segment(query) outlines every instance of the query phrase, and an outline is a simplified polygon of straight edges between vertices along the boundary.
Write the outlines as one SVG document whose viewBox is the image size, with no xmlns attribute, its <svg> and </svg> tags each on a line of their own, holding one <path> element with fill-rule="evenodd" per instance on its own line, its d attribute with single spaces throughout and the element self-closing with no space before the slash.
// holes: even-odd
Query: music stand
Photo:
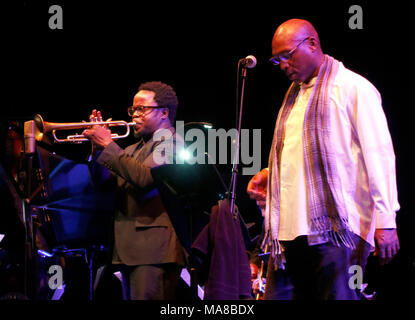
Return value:
<svg viewBox="0 0 415 320">
<path fill-rule="evenodd" d="M 110 246 L 112 231 L 112 220 L 114 205 L 113 193 L 100 190 L 91 182 L 87 164 L 69 160 L 36 144 L 35 152 L 31 155 L 34 159 L 30 191 L 26 199 L 27 213 L 27 219 L 30 223 L 32 246 L 32 262 L 39 256 L 35 239 L 39 230 L 49 250 L 50 256 L 61 256 L 67 258 L 72 258 L 81 255 L 87 260 L 89 271 L 89 299 L 93 299 L 93 272 L 98 253 L 103 252 Z M 34 264 L 30 271 L 33 279 L 36 275 L 37 271 Z M 32 284 L 34 291 L 31 296 L 36 297 L 36 284 Z"/>
<path fill-rule="evenodd" d="M 212 164 L 197 164 L 193 165 L 185 164 L 171 164 L 152 168 L 151 173 L 173 226 L 182 245 L 188 254 L 190 254 L 192 242 L 203 228 L 209 221 L 210 210 L 218 201 L 226 197 L 226 187 Z"/>
</svg>

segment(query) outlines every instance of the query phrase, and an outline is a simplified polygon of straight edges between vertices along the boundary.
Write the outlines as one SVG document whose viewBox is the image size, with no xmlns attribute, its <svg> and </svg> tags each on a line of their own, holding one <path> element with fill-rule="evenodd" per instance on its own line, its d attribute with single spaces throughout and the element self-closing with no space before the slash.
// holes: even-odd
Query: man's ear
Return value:
<svg viewBox="0 0 415 320">
<path fill-rule="evenodd" d="M 163 108 L 162 111 L 162 115 L 161 117 L 163 120 L 167 118 L 168 120 L 169 116 L 169 109 L 167 108 Z"/>
<path fill-rule="evenodd" d="M 310 36 L 309 43 L 310 43 L 310 47 L 313 52 L 317 50 L 315 49 L 317 49 L 319 45 L 317 40 L 312 36 Z"/>
</svg>

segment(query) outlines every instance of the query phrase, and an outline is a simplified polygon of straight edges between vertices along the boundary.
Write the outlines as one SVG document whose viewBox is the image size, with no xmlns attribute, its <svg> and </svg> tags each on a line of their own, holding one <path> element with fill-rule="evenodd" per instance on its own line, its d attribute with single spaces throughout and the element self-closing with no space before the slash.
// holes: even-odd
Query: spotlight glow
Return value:
<svg viewBox="0 0 415 320">
<path fill-rule="evenodd" d="M 180 151 L 179 155 L 182 159 L 186 161 L 187 160 L 189 160 L 191 156 L 189 152 L 185 149 L 184 149 Z"/>
</svg>

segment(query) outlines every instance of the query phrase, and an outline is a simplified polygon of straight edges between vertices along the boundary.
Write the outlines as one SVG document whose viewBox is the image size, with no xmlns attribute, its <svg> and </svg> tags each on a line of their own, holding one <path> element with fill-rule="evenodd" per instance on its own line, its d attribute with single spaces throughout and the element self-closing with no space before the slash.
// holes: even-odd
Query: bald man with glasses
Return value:
<svg viewBox="0 0 415 320">
<path fill-rule="evenodd" d="M 354 273 L 349 270 L 364 270 L 369 253 L 374 250 L 379 257 L 381 264 L 388 263 L 399 250 L 395 216 L 400 207 L 397 198 L 395 159 L 392 141 L 382 107 L 380 94 L 368 80 L 346 68 L 342 63 L 322 52 L 319 36 L 310 22 L 299 19 L 290 19 L 278 27 L 272 40 L 272 56 L 270 62 L 278 66 L 292 82 L 278 114 L 269 160 L 269 166 L 254 176 L 248 184 L 247 192 L 263 210 L 266 235 L 262 246 L 269 245 L 272 259 L 268 269 L 266 298 L 274 298 L 278 289 L 273 285 L 277 270 L 285 269 L 294 287 L 294 299 L 359 299 L 355 288 L 349 280 Z"/>
</svg>

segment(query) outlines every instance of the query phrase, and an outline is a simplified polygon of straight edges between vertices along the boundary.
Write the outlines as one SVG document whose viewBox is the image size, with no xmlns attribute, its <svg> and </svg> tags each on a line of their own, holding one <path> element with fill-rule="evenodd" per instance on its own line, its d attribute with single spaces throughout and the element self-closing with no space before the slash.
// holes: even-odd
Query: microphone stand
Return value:
<svg viewBox="0 0 415 320">
<path fill-rule="evenodd" d="M 22 203 L 24 227 L 25 227 L 25 251 L 24 274 L 24 294 L 32 299 L 36 299 L 36 290 L 37 285 L 35 280 L 37 275 L 36 271 L 36 223 L 34 223 L 36 217 L 30 208 L 30 200 L 32 191 L 32 180 L 34 161 L 34 156 L 36 152 L 35 127 L 35 122 L 32 120 L 24 122 L 24 151 L 22 154 L 25 171 L 24 184 L 24 198 Z"/>
<path fill-rule="evenodd" d="M 234 219 L 238 219 L 234 209 L 235 205 L 235 201 L 236 195 L 235 196 L 236 185 L 238 170 L 239 159 L 240 139 L 241 127 L 243 108 L 245 85 L 247 74 L 247 67 L 245 63 L 242 63 L 242 74 L 241 76 L 242 80 L 242 84 L 239 102 L 239 114 L 238 121 L 237 126 L 238 124 L 238 130 L 236 144 L 234 159 L 232 170 L 231 187 L 231 192 L 230 194 L 231 198 L 231 202 L 230 209 Z M 242 58 L 238 63 L 238 75 L 239 77 L 239 72 Z"/>
</svg>

